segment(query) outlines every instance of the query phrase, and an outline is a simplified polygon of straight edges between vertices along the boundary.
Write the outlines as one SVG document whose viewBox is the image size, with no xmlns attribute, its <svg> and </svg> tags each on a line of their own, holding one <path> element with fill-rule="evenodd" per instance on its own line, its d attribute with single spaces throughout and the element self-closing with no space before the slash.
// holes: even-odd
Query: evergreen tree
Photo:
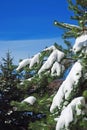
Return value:
<svg viewBox="0 0 87 130">
<path fill-rule="evenodd" d="M 87 0 L 80 1 L 78 0 L 74 1 L 72 0 L 68 0 L 69 4 L 69 9 L 70 9 L 74 12 L 74 16 L 71 17 L 71 19 L 77 20 L 78 24 L 79 25 L 74 25 L 55 21 L 54 24 L 61 28 L 66 30 L 63 36 L 63 37 L 65 40 L 65 41 L 69 38 L 76 38 L 74 46 L 72 48 L 72 54 L 73 65 L 71 70 L 66 79 L 62 84 L 59 89 L 56 95 L 54 96 L 53 101 L 51 106 L 50 111 L 53 112 L 53 110 L 57 108 L 56 114 L 58 111 L 58 119 L 56 119 L 57 123 L 56 128 L 56 130 L 62 130 L 60 129 L 67 130 L 86 130 L 87 128 L 87 82 L 87 76 L 86 78 L 87 70 L 87 65 L 86 67 L 87 61 Z"/>
<path fill-rule="evenodd" d="M 35 122 L 33 122 L 29 123 L 29 129 L 35 130 L 33 129 L 40 130 L 45 129 L 50 130 L 51 128 L 54 129 L 54 124 L 55 124 L 52 116 L 50 115 L 52 115 L 49 110 L 50 105 L 52 100 L 52 97 L 51 94 L 54 94 L 55 88 L 51 88 L 49 85 L 53 80 L 63 76 L 62 74 L 65 69 L 64 68 L 65 63 L 67 68 L 66 60 L 64 58 L 65 57 L 64 52 L 63 54 L 64 49 L 60 46 L 59 46 L 55 43 L 53 46 L 45 48 L 45 49 L 35 55 L 31 58 L 25 59 L 20 62 L 19 65 L 16 70 L 25 72 L 24 75 L 26 74 L 26 69 L 27 71 L 27 73 L 30 74 L 30 78 L 29 76 L 28 79 L 24 79 L 19 86 L 19 87 L 24 93 L 23 98 L 26 100 L 30 98 L 32 96 L 34 96 L 36 98 L 36 102 L 35 102 L 32 107 L 29 101 L 28 102 L 25 106 L 25 101 L 24 103 L 18 102 L 14 102 L 11 104 L 18 108 L 17 109 L 21 111 L 21 110 L 25 110 L 30 111 L 37 113 L 41 113 L 41 117 L 40 115 L 41 120 L 39 122 L 39 116 Z M 46 117 L 44 120 L 43 116 L 45 113 Z M 51 96 L 51 98 L 49 98 L 50 96 Z M 64 59 L 64 61 L 62 60 Z M 61 60 L 61 64 L 60 62 Z M 52 90 L 54 89 L 54 91 Z M 29 98 L 27 98 L 28 96 Z"/>
<path fill-rule="evenodd" d="M 0 65 L 1 70 L 1 74 L 0 87 L 0 91 L 4 92 L 3 93 L 8 95 L 7 98 L 11 98 L 9 95 L 12 90 L 14 92 L 18 82 L 17 72 L 16 74 L 15 71 L 16 66 L 14 65 L 13 64 L 13 58 L 11 58 L 9 50 L 6 55 L 6 58 L 2 58 L 3 63 Z"/>
<path fill-rule="evenodd" d="M 40 53 L 39 53 L 33 57 L 28 59 L 24 59 L 23 61 L 19 63 L 17 70 L 19 70 L 29 65 L 29 69 L 25 68 L 25 71 L 33 75 L 30 75 L 29 79 L 23 81 L 19 87 L 20 88 L 25 91 L 24 92 L 23 98 L 25 98 L 21 104 L 21 102 L 13 102 L 12 105 L 17 107 L 18 110 L 26 110 L 36 112 L 40 112 L 46 114 L 46 118 L 45 119 L 40 116 L 42 120 L 29 123 L 29 129 L 34 130 L 54 130 L 56 122 L 54 121 L 54 117 L 57 122 L 56 129 L 57 130 L 62 130 L 60 129 L 67 130 L 86 130 L 87 126 L 87 106 L 86 108 L 87 102 L 87 71 L 87 61 L 86 63 L 87 57 L 87 0 L 80 1 L 78 0 L 72 2 L 72 0 L 68 0 L 69 5 L 69 9 L 70 9 L 74 12 L 74 16 L 70 18 L 78 21 L 78 25 L 67 24 L 67 23 L 55 21 L 54 22 L 55 25 L 65 30 L 65 32 L 63 36 L 65 43 L 68 47 L 67 50 L 64 49 L 59 46 L 55 43 L 55 45 L 45 49 Z M 63 77 L 60 72 L 60 71 L 57 70 L 61 70 L 62 74 L 66 71 L 63 70 L 63 64 L 66 70 L 68 66 L 69 68 L 70 66 L 70 72 L 65 81 L 61 84 L 59 89 L 52 92 L 51 94 L 48 86 L 50 81 L 51 81 L 58 78 Z M 76 39 L 75 44 L 72 48 L 72 46 L 70 42 L 69 43 L 68 38 L 74 38 Z M 34 100 L 36 96 L 36 101 L 32 106 L 30 101 L 28 99 L 32 96 L 34 96 L 32 101 L 35 101 Z M 58 59 L 59 58 L 56 52 L 60 51 L 59 50 L 62 52 L 62 58 Z M 57 61 L 55 66 L 59 67 L 57 69 L 53 69 L 53 68 L 55 61 Z M 55 113 L 51 114 L 49 111 L 50 108 L 50 111 Z M 56 91 L 58 93 L 55 95 Z M 26 101 L 28 102 L 23 102 Z M 51 104 L 51 108 L 50 107 Z"/>
<path fill-rule="evenodd" d="M 13 114 L 13 111 L 17 110 L 15 109 L 17 108 L 13 108 L 11 105 L 11 101 L 16 100 L 14 101 L 20 100 L 21 96 L 20 95 L 21 92 L 20 91 L 17 87 L 17 85 L 20 81 L 19 79 L 19 75 L 16 73 L 15 68 L 16 70 L 16 65 L 13 64 L 13 58 L 11 56 L 9 50 L 6 54 L 6 58 L 2 58 L 2 62 L 0 66 L 1 73 L 0 78 L 0 123 L 3 125 L 0 125 L 0 128 L 1 130 L 14 129 L 15 124 L 15 120 L 17 120 L 15 116 L 10 114 Z"/>
</svg>

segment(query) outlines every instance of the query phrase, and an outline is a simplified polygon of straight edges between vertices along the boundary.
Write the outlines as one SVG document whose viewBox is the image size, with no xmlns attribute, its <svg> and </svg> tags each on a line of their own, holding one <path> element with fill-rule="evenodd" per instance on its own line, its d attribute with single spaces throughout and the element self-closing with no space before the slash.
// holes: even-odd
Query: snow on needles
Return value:
<svg viewBox="0 0 87 130">
<path fill-rule="evenodd" d="M 63 73 L 64 67 L 64 66 L 59 63 L 64 57 L 65 55 L 62 51 L 58 50 L 55 46 L 51 46 L 47 48 L 42 51 L 47 51 L 51 50 L 52 51 L 50 55 L 42 65 L 41 68 L 40 67 L 38 71 L 39 77 L 41 73 L 50 69 L 51 67 L 51 72 L 52 76 L 57 76 L 55 75 L 59 76 L 61 73 L 62 71 Z M 36 63 L 39 64 L 40 60 L 41 53 L 38 53 L 32 57 L 28 59 L 25 59 L 19 63 L 19 65 L 16 70 L 18 71 L 19 70 L 27 65 L 29 65 L 30 70 Z"/>
<path fill-rule="evenodd" d="M 56 49 L 57 48 L 53 45 L 49 47 L 48 47 L 43 50 L 44 51 L 52 50 L 52 51 Z"/>
<path fill-rule="evenodd" d="M 77 115 L 79 115 L 84 114 L 84 110 L 83 112 L 79 107 L 81 105 L 85 107 L 85 101 L 84 97 L 80 97 L 73 99 L 71 103 L 61 112 L 60 116 L 57 121 L 56 130 L 60 130 L 64 128 L 64 126 L 67 130 L 69 125 L 72 121 L 76 122 L 76 118 L 75 120 L 74 116 L 75 118 L 74 114 Z"/>
<path fill-rule="evenodd" d="M 16 69 L 17 71 L 29 64 L 29 68 L 31 68 L 35 63 L 39 63 L 39 61 L 40 53 L 36 53 L 38 54 L 34 55 L 34 57 L 28 59 L 24 59 L 24 60 L 20 62 L 18 68 Z"/>
<path fill-rule="evenodd" d="M 86 47 L 87 45 L 87 34 L 84 34 L 78 37 L 77 38 L 73 47 L 73 52 L 75 53 L 81 50 L 83 48 L 81 47 Z"/>
<path fill-rule="evenodd" d="M 19 65 L 16 70 L 18 71 L 22 68 L 28 64 L 30 64 L 31 60 L 32 59 L 26 59 L 22 60 L 19 64 Z"/>
<path fill-rule="evenodd" d="M 55 75 L 60 76 L 61 72 L 63 72 L 65 68 L 64 67 L 64 66 L 57 62 L 55 62 L 52 67 L 51 70 L 51 75 L 53 76 L 57 76 Z"/>
<path fill-rule="evenodd" d="M 23 102 L 21 103 L 26 102 L 32 105 L 35 103 L 36 99 L 34 96 L 30 96 L 28 97 L 22 101 Z"/>
<path fill-rule="evenodd" d="M 35 55 L 34 56 L 31 61 L 30 64 L 29 68 L 31 68 L 35 63 L 39 63 L 39 61 L 40 53 L 38 53 Z"/>
<path fill-rule="evenodd" d="M 70 95 L 71 91 L 73 90 L 75 85 L 77 85 L 81 77 L 82 73 L 82 67 L 79 61 L 77 61 L 73 66 L 69 74 L 66 79 L 62 84 L 59 89 L 56 95 L 54 96 L 52 104 L 50 108 L 50 112 L 53 112 L 56 107 L 60 108 L 61 106 L 61 104 L 65 98 L 66 100 Z"/>
<path fill-rule="evenodd" d="M 43 65 L 38 72 L 38 74 L 39 74 L 45 70 L 49 69 L 53 64 L 55 61 L 60 62 L 63 57 L 64 57 L 64 53 L 56 49 L 54 50 L 53 51 L 50 56 L 49 56 L 47 60 Z"/>
</svg>

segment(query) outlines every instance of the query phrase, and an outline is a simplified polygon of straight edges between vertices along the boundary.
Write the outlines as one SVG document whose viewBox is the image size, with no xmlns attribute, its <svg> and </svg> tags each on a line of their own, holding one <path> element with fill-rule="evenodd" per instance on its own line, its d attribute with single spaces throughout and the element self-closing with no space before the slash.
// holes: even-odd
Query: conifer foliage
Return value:
<svg viewBox="0 0 87 130">
<path fill-rule="evenodd" d="M 65 30 L 63 36 L 64 40 L 67 47 L 66 49 L 61 46 L 57 45 L 56 43 L 52 46 L 46 48 L 32 57 L 25 59 L 21 61 L 16 69 L 12 62 L 13 59 L 10 56 L 9 51 L 7 54 L 7 58 L 5 59 L 3 58 L 4 63 L 1 66 L 0 85 L 0 89 L 1 95 L 0 93 L 1 109 L 0 107 L 1 112 L 5 113 L 4 118 L 2 113 L 1 115 L 3 120 L 0 120 L 1 123 L 7 124 L 16 123 L 20 124 L 24 123 L 24 126 L 21 126 L 21 129 L 32 130 L 86 130 L 87 128 L 87 0 L 68 0 L 69 8 L 74 14 L 71 18 L 71 21 L 75 20 L 77 24 L 75 25 L 57 21 L 54 21 L 54 25 Z M 50 88 L 50 84 L 61 78 L 63 79 L 60 86 L 52 86 L 55 88 Z M 73 46 L 69 40 L 74 38 L 75 42 Z M 18 73 L 23 74 L 21 80 L 19 81 Z M 62 76 L 68 71 L 69 71 L 66 77 Z M 11 119 L 7 120 L 9 116 L 11 114 Z M 16 117 L 14 119 L 15 113 L 17 113 Z M 15 69 L 15 74 L 14 72 Z"/>
<path fill-rule="evenodd" d="M 71 17 L 72 19 L 77 20 L 78 24 L 79 25 L 74 25 L 55 21 L 54 24 L 63 29 L 66 29 L 66 31 L 63 36 L 63 37 L 66 41 L 69 38 L 75 38 L 75 42 L 71 50 L 72 50 L 72 59 L 74 59 L 73 66 L 65 80 L 60 87 L 53 99 L 52 106 L 51 104 L 50 111 L 53 112 L 57 108 L 56 112 L 58 112 L 58 118 L 55 119 L 57 123 L 56 126 L 56 130 L 78 130 L 86 130 L 87 128 L 87 83 L 86 85 L 87 79 L 86 75 L 87 73 L 87 51 L 87 0 L 80 1 L 78 0 L 74 1 L 72 0 L 68 0 L 69 5 L 69 9 L 73 11 L 74 12 L 74 16 Z"/>
<path fill-rule="evenodd" d="M 18 84 L 20 80 L 19 81 L 19 76 L 16 72 L 16 70 L 15 72 L 16 67 L 13 63 L 13 58 L 11 56 L 9 50 L 6 54 L 6 58 L 2 58 L 2 62 L 0 66 L 1 73 L 0 74 L 0 125 L 1 123 L 0 128 L 1 130 L 14 129 L 12 130 L 16 129 L 15 124 L 16 126 L 16 121 L 14 120 L 17 120 L 18 121 L 15 113 L 14 115 L 13 113 L 16 109 L 17 108 L 13 108 L 11 105 L 11 101 L 16 101 L 20 100 L 21 96 L 20 95 L 20 91 L 17 87 L 17 83 Z"/>
<path fill-rule="evenodd" d="M 24 60 L 20 63 L 17 69 L 18 70 L 19 70 L 25 66 L 28 65 L 30 70 L 32 67 L 35 67 L 34 79 L 36 76 L 37 78 L 36 84 L 40 82 L 42 80 L 39 78 L 43 78 L 43 74 L 44 74 L 49 77 L 50 74 L 54 79 L 60 77 L 61 75 L 60 70 L 63 74 L 65 68 L 67 68 L 66 65 L 69 59 L 69 63 L 68 67 L 71 67 L 70 71 L 66 78 L 60 86 L 57 92 L 52 95 L 53 96 L 49 95 L 46 97 L 45 93 L 48 91 L 43 91 L 43 94 L 39 93 L 39 91 L 36 91 L 36 92 L 35 96 L 39 96 L 41 100 L 38 100 L 39 107 L 37 107 L 39 111 L 40 110 L 47 114 L 47 116 L 46 121 L 36 122 L 30 125 L 31 130 L 35 129 L 34 125 L 36 125 L 36 129 L 47 130 L 45 129 L 49 130 L 54 129 L 54 123 L 53 119 L 57 122 L 56 125 L 55 129 L 58 130 L 86 130 L 87 126 L 87 75 L 87 61 L 87 11 L 87 0 L 79 1 L 80 0 L 73 1 L 75 0 L 68 0 L 69 8 L 69 9 L 73 11 L 74 15 L 74 16 L 71 17 L 72 20 L 76 20 L 78 24 L 76 25 L 66 23 L 62 22 L 54 21 L 54 24 L 59 27 L 65 30 L 63 37 L 67 46 L 68 46 L 68 50 L 65 50 L 56 46 L 52 46 L 47 48 L 43 51 L 34 56 L 33 58 Z M 73 46 L 73 48 L 71 45 L 69 41 L 66 41 L 70 38 L 75 38 L 75 42 Z M 37 90 L 39 90 L 41 89 L 41 86 L 38 88 L 39 85 L 36 86 Z M 50 114 L 48 111 L 50 105 L 50 112 L 54 114 Z M 33 77 L 31 80 L 31 78 L 27 80 L 29 80 L 34 81 Z M 47 107 L 44 108 L 44 103 Z M 44 87 L 45 90 L 47 90 L 48 89 Z M 64 59 L 68 59 L 66 60 L 64 62 Z M 47 103 L 45 98 L 47 98 Z M 52 101 L 52 104 L 50 104 L 51 102 Z M 50 98 L 47 97 L 51 96 L 50 97 Z M 52 99 L 52 97 L 53 98 L 53 102 Z M 56 60 L 56 65 L 55 63 Z M 55 74 L 56 71 L 56 76 Z"/>
</svg>

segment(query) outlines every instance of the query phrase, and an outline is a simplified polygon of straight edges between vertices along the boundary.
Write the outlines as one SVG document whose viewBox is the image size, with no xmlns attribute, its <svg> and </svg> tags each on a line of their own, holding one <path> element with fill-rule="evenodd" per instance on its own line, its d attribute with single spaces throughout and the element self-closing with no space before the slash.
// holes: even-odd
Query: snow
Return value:
<svg viewBox="0 0 87 130">
<path fill-rule="evenodd" d="M 32 78 L 29 78 L 25 80 L 21 80 L 21 81 L 20 85 L 24 85 L 24 81 L 30 81 L 35 77 L 30 77 Z"/>
<path fill-rule="evenodd" d="M 62 52 L 58 50 L 55 50 L 57 58 L 57 61 L 60 62 L 62 58 L 63 59 L 65 55 L 63 52 Z"/>
<path fill-rule="evenodd" d="M 70 24 L 66 23 L 62 23 L 62 24 L 56 21 L 53 23 L 56 25 L 60 24 L 64 27 L 69 29 L 76 28 L 81 30 L 79 26 L 77 25 Z"/>
<path fill-rule="evenodd" d="M 52 51 L 56 49 L 57 48 L 53 45 L 49 47 L 48 47 L 43 50 L 44 51 L 52 50 Z"/>
<path fill-rule="evenodd" d="M 54 23 L 56 26 L 58 22 L 56 21 Z"/>
<path fill-rule="evenodd" d="M 30 64 L 31 59 L 27 58 L 29 59 L 25 59 L 20 62 L 19 65 L 16 70 L 18 71 L 25 66 L 29 64 Z"/>
<path fill-rule="evenodd" d="M 60 75 L 63 71 L 64 70 L 64 66 L 57 62 L 55 62 L 52 67 L 51 70 L 51 75 L 53 76 L 57 76 L 55 75 L 59 76 L 60 76 Z"/>
<path fill-rule="evenodd" d="M 57 121 L 56 130 L 60 130 L 65 127 L 67 130 L 69 125 L 73 120 L 75 122 L 76 121 L 74 117 L 74 113 L 76 115 L 80 115 L 85 113 L 81 111 L 83 110 L 79 109 L 79 105 L 85 106 L 85 101 L 84 97 L 79 97 L 74 99 L 73 99 L 71 103 L 62 111 L 60 116 Z"/>
<path fill-rule="evenodd" d="M 43 51 L 47 51 L 51 50 L 52 52 L 49 57 L 46 57 L 46 60 L 38 71 L 39 77 L 40 75 L 43 71 L 48 71 L 50 68 L 52 71 L 52 73 L 51 73 L 54 77 L 54 75 L 58 75 L 59 76 L 61 72 L 64 68 L 62 64 L 61 66 L 58 62 L 62 61 L 60 60 L 64 58 L 65 55 L 62 51 L 58 50 L 54 45 L 52 46 L 51 46 L 43 50 Z M 30 58 L 22 60 L 19 64 L 19 65 L 16 70 L 18 71 L 19 70 L 27 65 L 29 65 L 30 70 L 36 63 L 39 64 L 40 60 L 41 53 L 37 53 L 37 54 Z M 52 66 L 52 70 L 51 68 Z M 55 72 L 57 73 L 54 73 Z"/>
<path fill-rule="evenodd" d="M 29 68 L 31 68 L 35 63 L 39 63 L 40 53 L 39 53 L 35 55 L 34 56 L 31 60 Z"/>
<path fill-rule="evenodd" d="M 78 37 L 77 38 L 73 47 L 73 52 L 75 53 L 81 50 L 83 48 L 81 47 L 86 47 L 87 45 L 87 34 L 84 34 Z"/>
<path fill-rule="evenodd" d="M 61 104 L 63 101 L 63 100 L 68 98 L 71 92 L 74 88 L 75 85 L 77 85 L 81 77 L 82 73 L 82 67 L 79 61 L 77 61 L 73 66 L 69 74 L 66 79 L 62 84 L 59 89 L 56 95 L 54 96 L 52 104 L 50 108 L 50 112 L 53 112 L 56 107 L 60 108 Z"/>
<path fill-rule="evenodd" d="M 55 49 L 48 58 L 47 60 L 42 66 L 38 72 L 38 74 L 39 74 L 44 71 L 50 68 L 51 68 L 52 64 L 56 61 L 60 62 L 63 57 L 64 57 L 64 53 L 56 49 Z"/>
<path fill-rule="evenodd" d="M 30 96 L 28 97 L 22 101 L 23 102 L 21 103 L 26 102 L 32 105 L 35 103 L 36 99 L 34 96 Z"/>
<path fill-rule="evenodd" d="M 19 64 L 18 68 L 16 69 L 17 71 L 29 64 L 29 68 L 31 68 L 35 63 L 39 63 L 39 61 L 40 53 L 39 53 L 35 55 L 34 56 L 34 57 L 22 60 Z"/>
</svg>

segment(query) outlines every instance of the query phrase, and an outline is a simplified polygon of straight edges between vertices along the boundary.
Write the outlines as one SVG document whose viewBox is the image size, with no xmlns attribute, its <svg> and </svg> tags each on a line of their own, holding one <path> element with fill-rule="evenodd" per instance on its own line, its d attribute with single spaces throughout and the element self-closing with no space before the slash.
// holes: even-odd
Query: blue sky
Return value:
<svg viewBox="0 0 87 130">
<path fill-rule="evenodd" d="M 19 59 L 26 58 L 29 56 L 31 56 L 39 51 L 40 51 L 46 47 L 51 45 L 55 42 L 62 44 L 61 37 L 61 35 L 62 31 L 53 25 L 53 21 L 56 20 L 68 22 L 70 22 L 70 19 L 71 13 L 68 9 L 68 7 L 67 0 L 59 0 L 61 1 L 55 0 L 4 0 L 0 1 L 0 57 L 6 56 L 5 55 L 8 50 L 10 50 L 12 55 L 13 56 L 16 63 L 18 63 Z"/>
</svg>

